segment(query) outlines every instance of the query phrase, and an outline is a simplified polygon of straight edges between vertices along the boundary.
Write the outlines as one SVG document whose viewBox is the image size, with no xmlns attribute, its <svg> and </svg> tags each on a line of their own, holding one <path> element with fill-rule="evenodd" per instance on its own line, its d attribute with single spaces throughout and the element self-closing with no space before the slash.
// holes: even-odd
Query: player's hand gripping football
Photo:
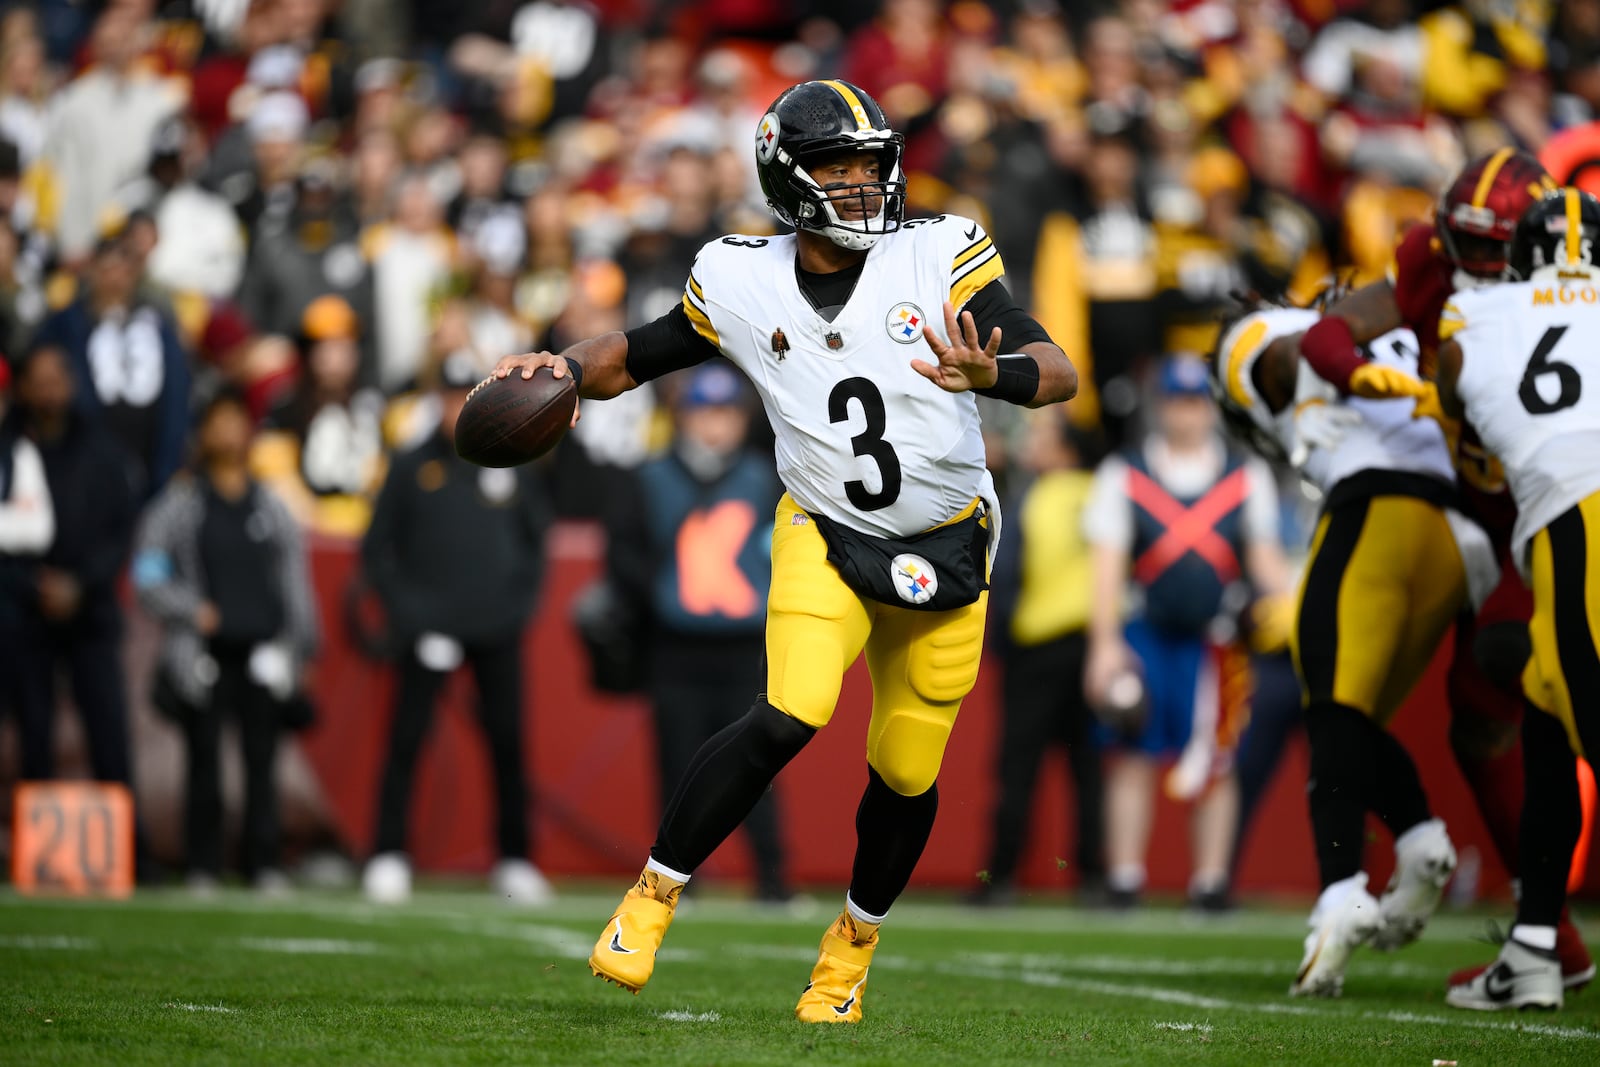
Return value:
<svg viewBox="0 0 1600 1067">
<path fill-rule="evenodd" d="M 947 300 L 943 306 L 948 342 L 931 329 L 924 328 L 923 336 L 937 360 L 937 365 L 918 359 L 913 359 L 910 367 L 946 391 L 960 392 L 993 386 L 998 378 L 997 358 L 1001 342 L 1001 330 L 997 327 L 992 331 L 987 345 L 980 344 L 974 319 L 970 312 L 963 312 L 958 319 L 953 304 Z"/>
<path fill-rule="evenodd" d="M 553 378 L 560 379 L 570 376 L 567 361 L 563 356 L 545 351 L 505 356 L 497 364 L 491 374 L 493 378 L 504 379 L 520 371 L 522 379 L 531 379 L 539 367 L 550 367 Z M 570 426 L 575 427 L 580 419 L 581 400 L 575 400 Z"/>
</svg>

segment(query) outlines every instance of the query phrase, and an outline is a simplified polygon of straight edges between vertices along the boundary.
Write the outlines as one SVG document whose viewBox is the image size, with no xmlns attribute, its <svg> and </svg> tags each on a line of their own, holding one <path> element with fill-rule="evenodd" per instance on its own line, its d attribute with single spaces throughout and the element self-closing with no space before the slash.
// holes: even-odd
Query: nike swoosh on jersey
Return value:
<svg viewBox="0 0 1600 1067">
<path fill-rule="evenodd" d="M 975 222 L 965 233 L 965 237 L 970 241 L 975 240 L 978 230 L 978 226 Z"/>
</svg>

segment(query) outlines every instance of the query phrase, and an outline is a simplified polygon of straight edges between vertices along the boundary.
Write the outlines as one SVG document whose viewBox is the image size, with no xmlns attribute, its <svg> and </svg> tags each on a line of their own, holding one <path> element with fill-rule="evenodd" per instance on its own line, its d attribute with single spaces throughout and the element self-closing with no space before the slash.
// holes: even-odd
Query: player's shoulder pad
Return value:
<svg viewBox="0 0 1600 1067">
<path fill-rule="evenodd" d="M 1448 300 L 1441 311 L 1438 327 L 1438 337 L 1441 342 L 1447 341 L 1453 338 L 1466 328 L 1468 320 L 1464 304 L 1470 307 L 1470 301 L 1463 298 L 1470 296 L 1470 293 L 1457 293 Z"/>
<path fill-rule="evenodd" d="M 706 242 L 697 253 L 690 275 L 704 287 L 708 281 L 724 282 L 734 279 L 748 277 L 752 263 L 752 256 L 763 252 L 779 239 L 769 235 L 729 234 Z"/>
<path fill-rule="evenodd" d="M 686 278 L 682 305 L 699 333 L 714 344 L 721 344 L 713 323 L 713 305 L 725 307 L 741 306 L 751 298 L 751 288 L 763 285 L 767 272 L 757 268 L 774 244 L 791 238 L 741 234 L 731 234 L 709 241 L 701 247 Z"/>
<path fill-rule="evenodd" d="M 952 304 L 959 310 L 979 291 L 1004 274 L 1004 265 L 993 239 L 978 221 L 964 216 L 948 214 L 932 221 L 931 229 L 938 233 L 941 253 L 950 260 L 950 296 Z"/>
<path fill-rule="evenodd" d="M 1547 294 L 1551 286 L 1541 286 L 1535 283 L 1521 282 L 1455 291 L 1448 299 L 1441 310 L 1438 334 L 1441 341 L 1451 339 L 1469 328 L 1494 320 L 1498 315 L 1514 313 L 1513 309 L 1520 307 L 1533 308 L 1541 303 L 1541 290 Z M 1546 294 L 1543 302 L 1550 302 Z"/>
</svg>

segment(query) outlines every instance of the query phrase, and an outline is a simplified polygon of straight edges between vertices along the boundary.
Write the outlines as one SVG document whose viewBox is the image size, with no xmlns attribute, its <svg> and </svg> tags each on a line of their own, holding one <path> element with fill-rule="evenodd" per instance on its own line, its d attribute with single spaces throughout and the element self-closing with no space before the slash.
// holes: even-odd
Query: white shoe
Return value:
<svg viewBox="0 0 1600 1067">
<path fill-rule="evenodd" d="M 266 868 L 258 871 L 253 880 L 253 887 L 262 897 L 279 899 L 292 895 L 293 883 L 283 870 L 275 868 Z"/>
<path fill-rule="evenodd" d="M 1345 972 L 1354 949 L 1371 941 L 1382 924 L 1379 903 L 1366 889 L 1367 875 L 1363 873 L 1329 886 L 1320 897 L 1309 920 L 1311 931 L 1305 939 L 1305 953 L 1296 978 L 1289 990 L 1291 996 L 1311 996 L 1334 997 L 1341 995 Z"/>
<path fill-rule="evenodd" d="M 1396 865 L 1394 873 L 1380 901 L 1383 924 L 1373 941 L 1374 948 L 1391 951 L 1409 944 L 1419 937 L 1438 905 L 1445 887 L 1456 868 L 1457 856 L 1443 822 L 1435 818 L 1412 827 L 1395 840 Z"/>
<path fill-rule="evenodd" d="M 1533 948 L 1513 939 L 1503 942 L 1495 963 L 1468 982 L 1451 986 L 1446 995 L 1447 1004 L 1459 1008 L 1484 1011 L 1534 1008 L 1552 1010 L 1562 1008 L 1564 996 L 1561 964 L 1557 954 Z"/>
<path fill-rule="evenodd" d="M 510 903 L 525 906 L 541 906 L 551 904 L 557 896 L 552 885 L 534 865 L 524 859 L 503 859 L 496 864 L 491 874 L 491 887 L 496 896 Z"/>
<path fill-rule="evenodd" d="M 363 873 L 362 884 L 365 895 L 372 902 L 382 904 L 402 904 L 410 899 L 412 886 L 412 871 L 409 858 L 402 852 L 388 852 L 376 855 L 368 863 Z"/>
<path fill-rule="evenodd" d="M 213 874 L 201 871 L 192 871 L 185 877 L 185 884 L 190 894 L 197 898 L 208 899 L 217 896 L 220 892 L 222 887 L 219 878 Z"/>
</svg>

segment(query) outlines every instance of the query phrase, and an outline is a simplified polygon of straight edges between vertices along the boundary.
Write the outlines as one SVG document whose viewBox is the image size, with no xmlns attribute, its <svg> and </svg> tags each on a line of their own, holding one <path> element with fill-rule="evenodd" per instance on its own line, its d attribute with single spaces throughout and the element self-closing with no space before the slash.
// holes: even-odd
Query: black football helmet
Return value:
<svg viewBox="0 0 1600 1067">
<path fill-rule="evenodd" d="M 1521 217 L 1510 241 L 1508 256 L 1507 277 L 1519 281 L 1568 278 L 1600 280 L 1600 264 L 1595 261 L 1596 246 L 1600 244 L 1600 200 L 1591 194 L 1572 187 L 1555 189 L 1533 204 Z"/>
<path fill-rule="evenodd" d="M 785 224 L 819 233 L 841 247 L 859 250 L 868 249 L 882 236 L 899 228 L 903 217 L 906 181 L 901 166 L 904 137 L 892 129 L 878 103 L 863 90 L 840 80 L 814 80 L 795 85 L 779 95 L 757 126 L 755 145 L 758 176 L 769 207 Z M 844 151 L 876 152 L 880 162 L 879 181 L 822 188 L 806 170 L 822 157 Z M 835 205 L 859 196 L 862 209 L 860 218 L 842 219 Z"/>
</svg>

